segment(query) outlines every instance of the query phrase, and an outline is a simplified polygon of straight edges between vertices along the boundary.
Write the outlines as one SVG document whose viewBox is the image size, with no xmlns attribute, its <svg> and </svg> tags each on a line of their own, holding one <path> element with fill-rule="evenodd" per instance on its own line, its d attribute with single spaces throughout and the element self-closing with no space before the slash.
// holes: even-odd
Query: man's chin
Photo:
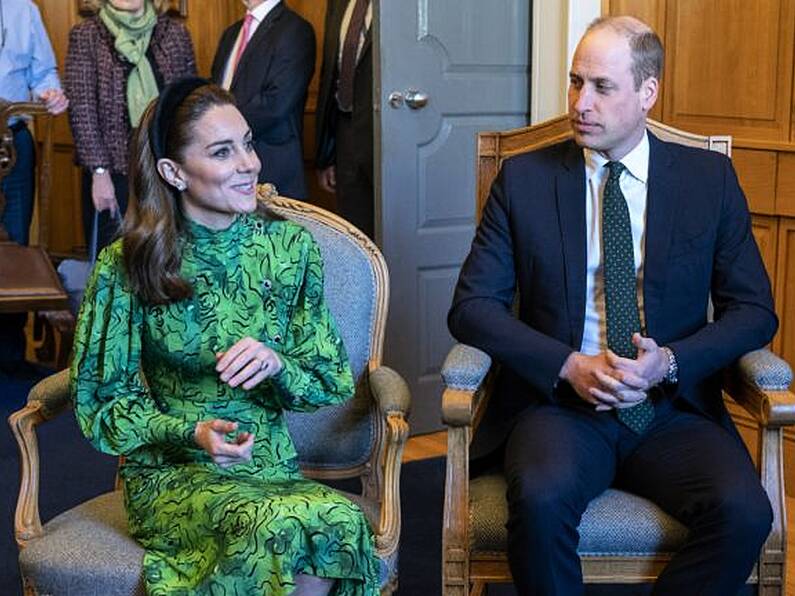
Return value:
<svg viewBox="0 0 795 596">
<path fill-rule="evenodd" d="M 573 139 L 576 144 L 581 147 L 593 150 L 599 150 L 599 145 L 597 135 L 590 133 L 586 133 L 574 130 L 573 131 Z"/>
</svg>

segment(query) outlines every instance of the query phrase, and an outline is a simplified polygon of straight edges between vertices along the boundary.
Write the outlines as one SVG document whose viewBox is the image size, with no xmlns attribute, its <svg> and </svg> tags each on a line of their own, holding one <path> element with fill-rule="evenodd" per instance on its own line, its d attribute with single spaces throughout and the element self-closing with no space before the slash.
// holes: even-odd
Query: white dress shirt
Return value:
<svg viewBox="0 0 795 596">
<path fill-rule="evenodd" d="M 264 20 L 271 10 L 277 6 L 281 0 L 266 0 L 261 4 L 246 13 L 252 15 L 253 20 L 249 28 L 247 42 L 251 39 L 259 26 Z M 243 26 L 241 27 L 235 43 L 229 55 L 225 69 L 222 86 L 225 89 L 230 89 L 234 74 L 234 61 L 239 47 L 242 42 Z"/>
<path fill-rule="evenodd" d="M 586 221 L 587 247 L 585 324 L 580 352 L 589 355 L 597 354 L 607 349 L 603 265 L 601 239 L 602 199 L 609 172 L 605 165 L 609 161 L 595 151 L 584 149 L 586 184 Z M 642 291 L 649 161 L 649 148 L 648 133 L 644 133 L 640 142 L 620 161 L 626 168 L 621 175 L 619 183 L 629 209 L 637 283 L 636 287 L 641 324 L 645 328 Z"/>
</svg>

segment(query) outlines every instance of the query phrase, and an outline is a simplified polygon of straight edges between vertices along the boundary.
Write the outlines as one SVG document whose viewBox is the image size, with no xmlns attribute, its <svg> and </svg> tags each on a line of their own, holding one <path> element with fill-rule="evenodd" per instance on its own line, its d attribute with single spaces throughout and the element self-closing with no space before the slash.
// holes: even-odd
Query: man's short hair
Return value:
<svg viewBox="0 0 795 596">
<path fill-rule="evenodd" d="M 636 90 L 640 89 L 641 84 L 651 76 L 661 81 L 664 59 L 664 50 L 659 36 L 648 25 L 633 17 L 623 16 L 609 17 L 600 17 L 591 22 L 586 30 L 585 35 L 597 30 L 607 28 L 626 38 L 630 47 L 632 62 L 631 68 Z"/>
</svg>

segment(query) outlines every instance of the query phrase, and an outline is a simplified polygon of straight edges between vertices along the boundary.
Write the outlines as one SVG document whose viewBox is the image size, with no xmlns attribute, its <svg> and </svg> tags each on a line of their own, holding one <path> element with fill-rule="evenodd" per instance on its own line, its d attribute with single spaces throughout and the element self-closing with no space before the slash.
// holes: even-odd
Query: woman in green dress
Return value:
<svg viewBox="0 0 795 596">
<path fill-rule="evenodd" d="M 149 594 L 323 594 L 371 596 L 380 592 L 372 532 L 362 512 L 342 494 L 301 476 L 282 410 L 308 411 L 351 398 L 354 387 L 345 349 L 323 297 L 322 259 L 310 234 L 299 226 L 269 214 L 256 200 L 256 180 L 261 166 L 251 144 L 251 131 L 228 93 L 200 79 L 186 79 L 171 85 L 147 109 L 134 139 L 131 168 L 131 199 L 121 238 L 101 252 L 87 288 L 78 321 L 70 383 L 80 427 L 95 447 L 106 453 L 126 456 L 121 469 L 130 532 L 144 548 L 144 581 Z"/>
</svg>

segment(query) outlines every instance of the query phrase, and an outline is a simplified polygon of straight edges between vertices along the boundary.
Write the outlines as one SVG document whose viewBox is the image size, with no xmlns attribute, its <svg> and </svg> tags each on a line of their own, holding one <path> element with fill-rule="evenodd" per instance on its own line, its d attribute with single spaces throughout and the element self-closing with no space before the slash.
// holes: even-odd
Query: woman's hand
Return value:
<svg viewBox="0 0 795 596">
<path fill-rule="evenodd" d="M 100 174 L 96 173 L 92 174 L 92 201 L 95 209 L 99 212 L 110 210 L 112 215 L 118 214 L 118 205 L 116 200 L 115 191 L 110 173 L 106 171 Z"/>
<path fill-rule="evenodd" d="M 194 439 L 197 444 L 208 453 L 216 464 L 223 468 L 227 468 L 240 463 L 245 463 L 251 460 L 254 441 L 254 435 L 247 432 L 238 433 L 234 439 L 227 440 L 227 434 L 235 431 L 239 427 L 237 423 L 221 419 L 212 419 L 204 421 L 197 422 L 194 431 Z"/>
<path fill-rule="evenodd" d="M 242 384 L 243 389 L 248 390 L 254 387 L 267 378 L 275 375 L 282 370 L 282 363 L 277 353 L 262 343 L 250 337 L 246 337 L 236 343 L 225 352 L 216 354 L 217 360 L 216 369 L 222 381 L 232 387 L 236 387 Z"/>
</svg>

